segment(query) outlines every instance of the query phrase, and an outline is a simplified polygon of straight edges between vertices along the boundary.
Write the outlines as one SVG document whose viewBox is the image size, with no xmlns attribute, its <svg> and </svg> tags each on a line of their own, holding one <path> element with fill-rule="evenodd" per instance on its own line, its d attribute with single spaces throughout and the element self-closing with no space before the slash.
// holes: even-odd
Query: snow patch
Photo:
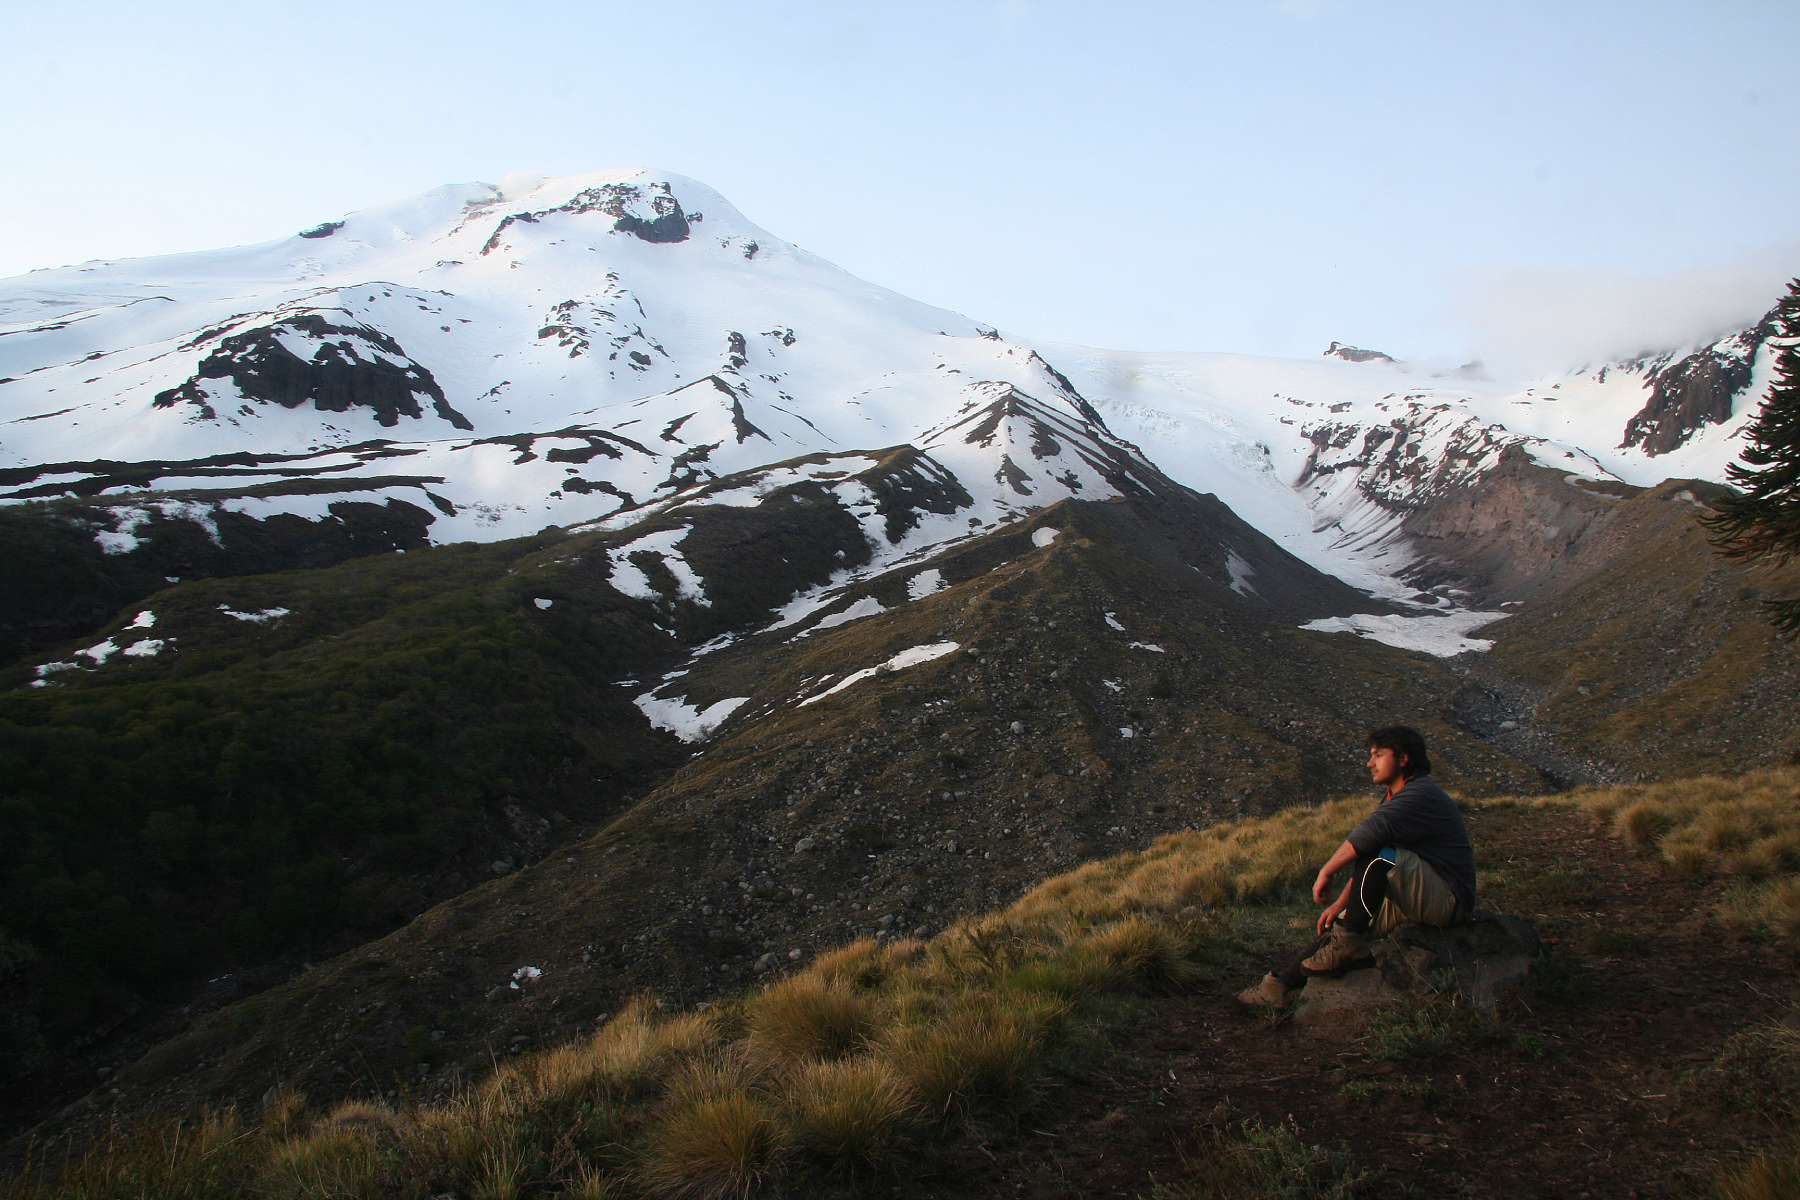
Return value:
<svg viewBox="0 0 1800 1200">
<path fill-rule="evenodd" d="M 290 610 L 283 607 L 277 607 L 254 611 L 239 611 L 221 603 L 216 609 L 229 617 L 244 622 L 262 624 L 290 615 Z"/>
<path fill-rule="evenodd" d="M 111 531 L 100 530 L 95 532 L 95 539 L 106 555 L 116 555 L 128 553 L 138 548 L 140 541 L 135 531 L 149 520 L 149 512 L 139 508 L 116 508 L 107 510 L 115 518 L 116 528 Z"/>
<path fill-rule="evenodd" d="M 104 664 L 111 655 L 117 652 L 119 648 L 110 638 L 100 643 L 78 652 L 79 655 L 89 658 L 96 667 Z"/>
<path fill-rule="evenodd" d="M 663 699 L 650 692 L 635 698 L 634 703 L 644 714 L 653 727 L 669 732 L 684 742 L 692 743 L 702 740 L 708 736 L 740 707 L 749 701 L 749 697 L 738 697 L 721 700 L 702 710 L 688 704 L 684 698 Z"/>
<path fill-rule="evenodd" d="M 666 599 L 652 585 L 646 573 L 630 561 L 631 556 L 642 553 L 656 554 L 677 582 L 677 596 L 703 606 L 711 606 L 702 582 L 677 548 L 692 529 L 688 525 L 677 528 L 649 534 L 608 552 L 614 567 L 608 581 L 614 589 L 631 598 L 657 602 Z"/>
<path fill-rule="evenodd" d="M 541 598 L 534 598 L 533 602 L 537 609 L 541 611 L 549 610 L 553 605 L 554 601 L 550 599 Z"/>
<path fill-rule="evenodd" d="M 1156 644 L 1134 641 L 1130 643 L 1130 648 L 1143 650 L 1158 653 L 1166 653 L 1165 649 L 1161 646 Z"/>
<path fill-rule="evenodd" d="M 1118 622 L 1114 613 L 1110 611 L 1104 612 L 1104 619 L 1107 626 L 1111 629 L 1118 632 L 1126 632 L 1124 626 Z"/>
<path fill-rule="evenodd" d="M 939 569 L 933 568 L 921 572 L 913 576 L 908 582 L 908 595 L 911 600 L 920 600 L 942 590 L 947 586 Z"/>
<path fill-rule="evenodd" d="M 910 648 L 900 652 L 877 666 L 854 672 L 824 691 L 800 701 L 801 708 L 814 703 L 881 672 L 901 670 L 946 656 L 960 648 L 959 644 L 953 640 Z"/>
<path fill-rule="evenodd" d="M 160 653 L 166 644 L 166 639 L 143 639 L 125 648 L 123 652 L 126 657 L 138 658 L 155 656 Z"/>
<path fill-rule="evenodd" d="M 125 627 L 128 630 L 153 628 L 157 619 L 152 611 L 147 610 L 137 613 L 132 623 Z"/>
<path fill-rule="evenodd" d="M 796 635 L 795 640 L 809 636 L 814 632 L 835 627 L 860 619 L 881 614 L 890 611 L 875 597 L 863 597 L 843 610 L 829 614 L 821 618 L 811 627 Z"/>
<path fill-rule="evenodd" d="M 1233 549 L 1228 549 L 1227 553 L 1226 566 L 1231 579 L 1231 590 L 1247 597 L 1257 595 L 1256 589 L 1249 582 L 1254 573 L 1254 568 Z"/>
<path fill-rule="evenodd" d="M 1045 526 L 1039 528 L 1032 533 L 1032 540 L 1035 547 L 1042 548 L 1047 547 L 1053 543 L 1060 534 L 1060 529 Z"/>
<path fill-rule="evenodd" d="M 1304 630 L 1351 633 L 1403 649 L 1414 650 L 1441 657 L 1449 657 L 1466 652 L 1481 652 L 1492 648 L 1493 641 L 1467 637 L 1469 633 L 1509 615 L 1503 612 L 1465 610 L 1451 613 L 1390 614 L 1357 614 L 1319 619 L 1300 626 Z"/>
</svg>

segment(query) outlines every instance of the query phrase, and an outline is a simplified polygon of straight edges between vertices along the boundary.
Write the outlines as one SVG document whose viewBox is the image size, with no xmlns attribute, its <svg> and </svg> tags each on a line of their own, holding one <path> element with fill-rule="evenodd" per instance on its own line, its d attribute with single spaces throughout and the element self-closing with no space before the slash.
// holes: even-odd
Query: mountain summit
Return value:
<svg viewBox="0 0 1800 1200">
<path fill-rule="evenodd" d="M 338 505 L 379 505 L 438 543 L 501 538 L 643 511 L 711 478 L 792 458 L 937 441 L 962 419 L 1011 394 L 1037 432 L 1008 419 L 955 472 L 988 514 L 1024 510 L 1121 482 L 1098 465 L 1122 437 L 1179 483 L 1216 495 L 1292 552 L 1363 587 L 1383 589 L 1396 561 L 1371 558 L 1366 520 L 1347 538 L 1349 506 L 1392 510 L 1403 479 L 1341 449 L 1377 438 L 1423 464 L 1405 479 L 1467 478 L 1492 456 L 1441 461 L 1443 448 L 1520 444 L 1557 469 L 1645 486 L 1680 473 L 1718 480 L 1768 369 L 1753 330 L 1692 360 L 1678 354 L 1513 388 L 1465 378 L 1424 380 L 1386 355 L 1333 342 L 1328 362 L 1108 352 L 1031 343 L 866 283 L 752 224 L 716 192 L 693 180 L 651 169 L 446 186 L 397 204 L 354 212 L 270 243 L 209 252 L 79 264 L 0 283 L 0 501 L 86 496 L 96 536 L 121 549 L 142 524 L 234 513 L 260 521 L 283 514 L 319 523 Z"/>
</svg>

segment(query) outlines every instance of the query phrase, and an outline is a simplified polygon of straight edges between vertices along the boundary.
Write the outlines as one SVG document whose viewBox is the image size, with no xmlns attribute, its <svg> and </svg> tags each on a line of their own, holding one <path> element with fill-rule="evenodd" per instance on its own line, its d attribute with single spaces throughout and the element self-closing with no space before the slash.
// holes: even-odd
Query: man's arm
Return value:
<svg viewBox="0 0 1800 1200">
<path fill-rule="evenodd" d="M 1320 870 L 1314 884 L 1312 895 L 1315 903 L 1323 905 L 1328 887 L 1333 876 L 1340 870 L 1354 862 L 1357 857 L 1357 851 L 1350 841 L 1346 840 L 1338 848 Z"/>
</svg>

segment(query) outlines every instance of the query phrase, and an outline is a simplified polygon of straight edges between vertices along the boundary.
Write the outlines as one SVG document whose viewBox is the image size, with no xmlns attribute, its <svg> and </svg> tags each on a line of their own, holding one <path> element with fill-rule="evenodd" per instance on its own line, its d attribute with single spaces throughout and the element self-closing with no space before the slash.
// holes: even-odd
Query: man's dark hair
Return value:
<svg viewBox="0 0 1800 1200">
<path fill-rule="evenodd" d="M 1416 775 L 1430 774 L 1431 766 L 1423 736 L 1415 729 L 1401 724 L 1378 729 L 1369 734 L 1368 742 L 1370 747 L 1386 749 L 1405 756 L 1407 761 L 1402 770 L 1403 778 L 1410 779 Z"/>
</svg>

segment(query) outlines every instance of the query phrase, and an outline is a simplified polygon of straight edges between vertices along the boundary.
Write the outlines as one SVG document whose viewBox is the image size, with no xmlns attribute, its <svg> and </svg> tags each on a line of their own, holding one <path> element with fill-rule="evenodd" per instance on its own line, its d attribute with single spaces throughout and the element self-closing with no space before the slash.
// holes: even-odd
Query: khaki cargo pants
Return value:
<svg viewBox="0 0 1800 1200">
<path fill-rule="evenodd" d="M 1403 848 L 1385 847 L 1378 854 L 1390 863 L 1384 901 L 1373 922 L 1372 935 L 1381 937 L 1408 922 L 1441 927 L 1451 925 L 1455 921 L 1457 905 L 1455 893 L 1437 871 L 1411 851 Z"/>
</svg>

